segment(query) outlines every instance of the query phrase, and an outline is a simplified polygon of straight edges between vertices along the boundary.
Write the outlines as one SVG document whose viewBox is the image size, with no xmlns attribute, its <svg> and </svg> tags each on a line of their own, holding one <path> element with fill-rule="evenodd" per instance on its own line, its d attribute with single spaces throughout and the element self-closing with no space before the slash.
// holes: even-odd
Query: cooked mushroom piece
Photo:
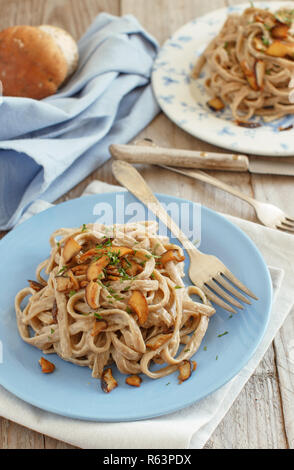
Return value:
<svg viewBox="0 0 294 470">
<path fill-rule="evenodd" d="M 294 59 L 294 43 L 290 43 L 282 42 L 278 40 L 276 40 L 266 49 L 266 54 L 275 57 L 285 58 L 283 57 L 289 56 Z"/>
<path fill-rule="evenodd" d="M 44 287 L 45 286 L 40 283 L 33 280 L 28 280 L 30 287 L 37 292 L 38 292 L 44 288 Z"/>
<path fill-rule="evenodd" d="M 179 374 L 178 379 L 180 383 L 181 383 L 189 379 L 191 376 L 193 369 L 193 367 L 191 361 L 188 360 L 184 360 L 180 365 L 178 369 L 179 370 Z"/>
<path fill-rule="evenodd" d="M 55 369 L 55 365 L 49 361 L 42 357 L 41 357 L 39 361 L 40 366 L 41 366 L 43 374 L 44 373 L 52 373 Z"/>
<path fill-rule="evenodd" d="M 72 288 L 72 283 L 70 278 L 68 277 L 62 276 L 58 276 L 55 278 L 57 286 L 57 291 L 60 292 L 65 292 Z"/>
<path fill-rule="evenodd" d="M 145 296 L 139 291 L 133 291 L 133 292 L 128 302 L 128 304 L 131 308 L 136 313 L 138 317 L 139 323 L 142 326 L 146 321 L 148 317 L 149 311 L 148 305 Z"/>
<path fill-rule="evenodd" d="M 75 276 L 71 270 L 67 270 L 69 271 L 67 273 L 71 281 L 72 287 L 75 290 L 79 290 L 79 283 Z"/>
<path fill-rule="evenodd" d="M 52 310 L 52 316 L 54 323 L 57 323 L 58 319 L 57 321 L 58 309 L 56 300 L 55 298 L 53 303 Z"/>
<path fill-rule="evenodd" d="M 254 91 L 258 91 L 259 89 L 257 82 L 255 71 L 251 70 L 246 61 L 245 60 L 241 62 L 241 68 L 250 86 Z"/>
<path fill-rule="evenodd" d="M 126 383 L 127 384 L 134 387 L 140 387 L 140 386 L 142 382 L 142 378 L 140 376 L 136 375 L 132 375 L 128 377 L 127 377 L 125 381 Z"/>
<path fill-rule="evenodd" d="M 78 260 L 79 264 L 81 264 L 88 260 L 90 258 L 97 256 L 97 250 L 94 248 L 93 248 L 80 255 Z"/>
<path fill-rule="evenodd" d="M 238 126 L 247 128 L 252 129 L 261 127 L 261 124 L 259 123 L 253 122 L 249 122 L 241 121 L 237 120 L 236 123 Z"/>
<path fill-rule="evenodd" d="M 124 259 L 122 262 L 122 265 L 126 272 L 129 276 L 133 277 L 142 272 L 143 271 L 143 267 L 139 264 L 133 260 Z"/>
<path fill-rule="evenodd" d="M 108 256 L 104 255 L 96 261 L 92 262 L 89 266 L 87 272 L 87 278 L 89 281 L 93 281 L 98 279 L 103 272 L 103 270 L 110 262 L 110 260 Z"/>
<path fill-rule="evenodd" d="M 161 256 L 159 262 L 163 265 L 170 261 L 181 262 L 185 260 L 185 258 L 184 256 L 180 256 L 177 250 L 168 250 Z"/>
<path fill-rule="evenodd" d="M 133 249 L 128 247 L 122 246 L 112 246 L 108 251 L 116 254 L 120 257 L 124 257 L 125 256 L 133 253 Z"/>
<path fill-rule="evenodd" d="M 101 287 L 99 286 L 97 282 L 92 281 L 91 280 L 87 286 L 86 285 L 85 294 L 86 302 L 88 303 L 89 307 L 95 310 L 99 308 L 99 299 Z"/>
<path fill-rule="evenodd" d="M 161 334 L 148 340 L 146 344 L 146 347 L 152 350 L 156 350 L 159 348 L 164 344 L 171 339 L 172 335 L 172 333 L 170 334 Z"/>
<path fill-rule="evenodd" d="M 266 68 L 266 65 L 264 61 L 260 60 L 258 60 L 255 65 L 255 74 L 257 85 L 259 89 L 263 89 L 264 85 L 264 80 Z"/>
<path fill-rule="evenodd" d="M 289 29 L 290 29 L 288 25 L 280 23 L 278 23 L 271 31 L 272 38 L 273 37 L 277 39 L 285 39 L 288 37 Z"/>
<path fill-rule="evenodd" d="M 225 104 L 223 102 L 220 98 L 216 97 L 216 98 L 211 99 L 207 104 L 209 108 L 213 111 L 217 112 L 222 110 L 225 108 Z"/>
<path fill-rule="evenodd" d="M 73 275 L 78 276 L 85 275 L 89 266 L 86 264 L 80 264 L 82 265 L 78 265 L 71 268 L 71 271 L 75 274 Z"/>
<path fill-rule="evenodd" d="M 67 263 L 75 256 L 79 253 L 82 247 L 81 246 L 75 239 L 71 238 L 69 238 L 66 242 L 63 249 L 63 258 L 65 263 Z"/>
<path fill-rule="evenodd" d="M 108 326 L 108 322 L 106 320 L 100 319 L 102 320 L 97 319 L 94 324 L 91 335 L 92 336 L 94 337 L 99 335 L 100 332 L 106 330 Z"/>
<path fill-rule="evenodd" d="M 111 368 L 108 368 L 104 370 L 101 377 L 101 387 L 104 393 L 109 393 L 118 386 L 118 385 L 117 381 L 113 377 Z"/>
</svg>

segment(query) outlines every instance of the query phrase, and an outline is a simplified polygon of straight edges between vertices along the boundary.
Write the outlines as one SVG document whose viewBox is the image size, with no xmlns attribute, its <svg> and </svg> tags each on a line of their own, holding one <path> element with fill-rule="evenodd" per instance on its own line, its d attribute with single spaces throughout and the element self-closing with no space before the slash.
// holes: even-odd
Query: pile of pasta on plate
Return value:
<svg viewBox="0 0 294 470">
<path fill-rule="evenodd" d="M 207 65 L 208 78 L 206 80 L 206 88 L 211 98 L 207 105 L 214 111 L 220 111 L 230 105 L 233 117 L 238 125 L 245 127 L 257 127 L 262 124 L 250 121 L 252 117 L 261 116 L 266 123 L 279 119 L 289 114 L 294 114 L 294 9 L 281 9 L 274 14 L 268 10 L 256 8 L 252 6 L 244 11 L 242 15 L 236 14 L 229 15 L 221 31 L 210 43 L 198 61 L 193 72 L 193 77 L 198 78 L 203 67 Z"/>
<path fill-rule="evenodd" d="M 108 393 L 118 385 L 112 373 L 112 364 L 122 373 L 127 375 L 126 383 L 132 386 L 140 387 L 144 375 L 156 380 L 179 370 L 179 383 L 188 379 L 196 368 L 196 362 L 191 359 L 199 347 L 207 330 L 210 318 L 215 312 L 202 291 L 194 286 L 185 287 L 183 280 L 185 259 L 182 248 L 171 243 L 168 237 L 159 235 L 157 222 L 145 222 L 109 226 L 89 224 L 73 229 L 64 228 L 54 232 L 50 238 L 51 250 L 50 257 L 38 265 L 36 272 L 36 280 L 29 280 L 29 286 L 17 293 L 15 305 L 19 333 L 24 341 L 42 350 L 44 354 L 56 353 L 66 361 L 92 369 L 92 376 L 101 379 L 102 390 Z M 53 372 L 55 366 L 43 356 L 40 360 L 43 373 Z M 192 300 L 193 293 L 199 296 Z"/>
</svg>

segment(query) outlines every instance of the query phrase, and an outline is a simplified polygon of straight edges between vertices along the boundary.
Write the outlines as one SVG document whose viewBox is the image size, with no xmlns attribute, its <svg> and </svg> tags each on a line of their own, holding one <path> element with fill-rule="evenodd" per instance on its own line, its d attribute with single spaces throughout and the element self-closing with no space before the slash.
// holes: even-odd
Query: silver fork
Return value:
<svg viewBox="0 0 294 470">
<path fill-rule="evenodd" d="M 187 170 L 182 170 L 177 168 L 164 165 L 157 165 L 166 169 L 201 181 L 210 184 L 231 194 L 247 202 L 255 209 L 258 219 L 267 227 L 279 229 L 285 231 L 294 232 L 294 218 L 287 215 L 280 209 L 274 205 L 267 203 L 261 202 L 237 190 L 217 179 L 201 171 Z"/>
<path fill-rule="evenodd" d="M 229 270 L 219 259 L 212 255 L 207 255 L 200 252 L 186 236 L 167 213 L 155 196 L 142 177 L 134 167 L 126 162 L 117 160 L 112 163 L 112 170 L 115 178 L 132 193 L 156 215 L 170 230 L 182 244 L 186 250 L 190 259 L 189 276 L 194 285 L 202 289 L 209 299 L 226 310 L 236 314 L 236 311 L 230 304 L 237 308 L 243 309 L 242 305 L 237 299 L 248 304 L 252 303 L 238 290 L 240 290 L 254 299 L 258 300 L 256 296 L 236 277 Z"/>
</svg>

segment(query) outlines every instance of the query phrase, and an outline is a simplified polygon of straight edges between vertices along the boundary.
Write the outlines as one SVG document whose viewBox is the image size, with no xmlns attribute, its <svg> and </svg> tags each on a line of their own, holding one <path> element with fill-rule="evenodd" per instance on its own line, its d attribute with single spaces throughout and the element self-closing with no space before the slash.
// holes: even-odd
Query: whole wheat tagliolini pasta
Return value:
<svg viewBox="0 0 294 470">
<path fill-rule="evenodd" d="M 142 373 L 154 379 L 168 375 L 186 365 L 199 347 L 206 332 L 210 318 L 214 311 L 202 291 L 193 286 L 186 288 L 183 283 L 183 253 L 181 248 L 170 243 L 168 237 L 157 235 L 157 225 L 154 221 L 108 227 L 88 224 L 76 229 L 59 229 L 50 238 L 51 256 L 39 265 L 36 272 L 36 281 L 30 281 L 30 286 L 23 289 L 16 295 L 15 306 L 19 332 L 24 341 L 40 349 L 46 354 L 56 353 L 65 360 L 92 369 L 92 377 L 99 378 L 110 371 L 109 366 L 114 362 L 121 373 L 136 375 Z M 196 302 L 190 298 L 191 294 L 197 294 L 202 301 Z M 153 363 L 161 365 L 154 369 Z M 41 274 L 44 269 L 47 276 Z M 23 301 L 29 295 L 28 302 Z"/>
<path fill-rule="evenodd" d="M 233 115 L 238 124 L 244 125 L 254 116 L 263 116 L 265 121 L 272 121 L 294 112 L 294 9 L 286 9 L 280 10 L 274 14 L 269 11 L 252 7 L 247 9 L 242 15 L 233 14 L 228 17 L 220 33 L 214 38 L 198 61 L 192 75 L 197 78 L 204 65 L 208 65 L 208 77 L 206 81 L 206 88 L 212 99 L 208 104 L 212 109 L 218 111 L 229 105 Z"/>
</svg>

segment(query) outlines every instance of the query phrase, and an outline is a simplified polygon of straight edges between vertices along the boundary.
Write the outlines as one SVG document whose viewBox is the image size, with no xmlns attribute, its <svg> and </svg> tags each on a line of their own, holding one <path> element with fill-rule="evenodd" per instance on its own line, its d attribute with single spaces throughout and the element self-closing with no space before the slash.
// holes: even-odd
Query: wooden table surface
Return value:
<svg viewBox="0 0 294 470">
<path fill-rule="evenodd" d="M 294 317 L 289 317 L 279 333 L 261 363 L 223 420 L 213 434 L 205 447 L 221 449 L 281 449 L 294 448 L 294 364 L 288 360 L 288 350 L 294 336 Z M 98 13 L 105 11 L 115 15 L 131 13 L 136 16 L 143 26 L 162 43 L 171 34 L 188 21 L 209 11 L 240 2 L 232 0 L 36 0 L 0 0 L 0 28 L 21 24 L 38 25 L 44 23 L 51 24 L 65 28 L 78 40 Z M 189 199 L 207 206 L 212 209 L 257 222 L 254 212 L 246 203 L 212 187 L 166 171 L 146 166 L 141 168 L 142 173 L 154 191 L 160 187 L 160 192 Z M 279 206 L 288 213 L 294 213 L 293 194 L 293 177 L 264 176 L 248 174 L 237 174 L 233 177 L 229 174 L 211 172 L 215 176 L 246 193 L 263 201 L 268 201 Z M 71 446 L 25 428 L 0 417 L 0 448 L 23 448 L 28 449 L 51 448 L 71 448 Z M 140 135 L 151 138 L 161 145 L 188 149 L 215 150 L 215 147 L 194 138 L 177 127 L 161 113 Z M 59 202 L 79 196 L 92 180 L 97 179 L 110 183 L 115 183 L 111 170 L 110 160 L 61 198 Z"/>
</svg>

